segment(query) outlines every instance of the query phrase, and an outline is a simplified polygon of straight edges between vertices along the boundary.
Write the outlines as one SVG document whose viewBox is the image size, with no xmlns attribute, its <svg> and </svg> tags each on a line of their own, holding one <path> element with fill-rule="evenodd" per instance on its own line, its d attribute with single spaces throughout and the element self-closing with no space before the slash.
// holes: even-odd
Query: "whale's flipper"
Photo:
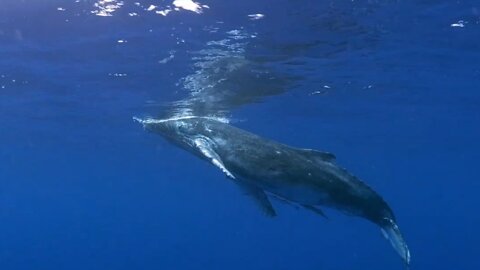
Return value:
<svg viewBox="0 0 480 270">
<path fill-rule="evenodd" d="M 323 217 L 328 219 L 328 218 L 325 214 L 320 208 L 310 205 L 308 205 L 302 204 L 302 208 L 303 206 L 304 208 L 313 212 Z"/>
<path fill-rule="evenodd" d="M 335 155 L 331 153 L 327 152 L 317 151 L 319 150 L 307 149 L 295 149 L 298 151 L 302 154 L 306 156 L 311 159 L 319 161 L 328 162 L 334 162 L 336 159 Z"/>
<path fill-rule="evenodd" d="M 235 181 L 242 190 L 248 195 L 253 198 L 257 206 L 261 209 L 264 214 L 270 217 L 275 217 L 276 213 L 268 197 L 265 192 L 261 189 L 251 184 L 244 182 L 240 180 L 241 181 Z"/>
<path fill-rule="evenodd" d="M 383 234 L 384 237 L 390 242 L 392 246 L 400 256 L 403 260 L 408 269 L 410 262 L 410 253 L 407 245 L 397 225 L 394 221 L 390 219 L 386 219 L 387 223 L 386 225 L 382 226 L 381 230 Z"/>
<path fill-rule="evenodd" d="M 218 155 L 211 147 L 211 145 L 207 138 L 200 137 L 195 139 L 194 138 L 194 143 L 198 150 L 214 165 L 220 169 L 230 178 L 235 179 L 234 175 L 225 167 L 221 159 Z"/>
<path fill-rule="evenodd" d="M 274 194 L 270 194 L 272 199 L 273 198 L 277 200 L 277 201 L 292 207 L 296 209 L 296 210 L 300 209 L 300 208 L 298 204 L 288 200 L 279 196 Z"/>
</svg>

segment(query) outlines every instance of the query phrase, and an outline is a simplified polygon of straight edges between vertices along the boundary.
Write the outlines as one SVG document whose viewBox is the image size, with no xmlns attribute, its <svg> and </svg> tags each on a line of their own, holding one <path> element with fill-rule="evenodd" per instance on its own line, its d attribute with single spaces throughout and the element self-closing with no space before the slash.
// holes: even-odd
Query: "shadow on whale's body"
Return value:
<svg viewBox="0 0 480 270">
<path fill-rule="evenodd" d="M 308 149 L 295 148 L 266 139 L 228 124 L 215 118 L 188 116 L 161 120 L 133 118 L 142 124 L 146 130 L 162 135 L 169 141 L 211 163 L 218 168 L 230 179 L 253 198 L 261 210 L 268 216 L 275 216 L 276 213 L 269 199 L 269 195 L 274 196 L 288 202 L 296 203 L 311 211 L 324 215 L 319 206 L 331 207 L 347 213 L 367 219 L 380 227 L 383 234 L 403 260 L 408 268 L 410 261 L 410 253 L 398 227 L 392 210 L 379 194 L 360 180 L 336 164 L 334 154 Z"/>
</svg>

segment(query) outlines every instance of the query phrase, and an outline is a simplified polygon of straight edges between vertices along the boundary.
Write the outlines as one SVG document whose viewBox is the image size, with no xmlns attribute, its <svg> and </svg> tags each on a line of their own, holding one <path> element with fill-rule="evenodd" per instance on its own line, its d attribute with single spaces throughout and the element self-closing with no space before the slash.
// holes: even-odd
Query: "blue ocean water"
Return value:
<svg viewBox="0 0 480 270">
<path fill-rule="evenodd" d="M 381 194 L 394 211 L 412 254 L 411 269 L 480 269 L 478 241 L 480 174 L 477 169 L 480 156 L 480 5 L 478 1 L 331 0 L 221 1 L 159 1 L 79 0 L 63 1 L 5 0 L 0 7 L 0 269 L 386 269 L 404 269 L 404 265 L 374 224 L 326 208 L 327 219 L 282 203 L 273 202 L 279 216 L 266 218 L 245 195 L 213 166 L 147 132 L 131 117 L 166 117 L 174 115 L 211 115 L 229 119 L 232 125 L 292 146 L 318 149 L 335 153 L 339 162 Z"/>
</svg>

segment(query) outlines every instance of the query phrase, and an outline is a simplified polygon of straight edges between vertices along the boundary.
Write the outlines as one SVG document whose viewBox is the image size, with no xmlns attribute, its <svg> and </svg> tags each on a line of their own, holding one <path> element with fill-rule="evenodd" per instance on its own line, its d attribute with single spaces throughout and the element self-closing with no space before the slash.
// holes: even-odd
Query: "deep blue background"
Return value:
<svg viewBox="0 0 480 270">
<path fill-rule="evenodd" d="M 200 1 L 210 6 L 202 15 L 182 10 L 163 17 L 141 9 L 128 1 L 109 18 L 92 15 L 94 1 L 31 1 L 3 1 L 0 11 L 0 269 L 402 269 L 402 262 L 374 226 L 363 220 L 327 210 L 328 221 L 300 209 L 275 203 L 279 217 L 272 219 L 264 217 L 247 198 L 216 169 L 144 130 L 131 120 L 134 115 L 155 115 L 161 107 L 148 105 L 181 99 L 189 95 L 178 81 L 195 71 L 192 53 L 205 47 L 208 41 L 222 39 L 230 29 L 240 29 L 256 35 L 246 48 L 245 57 L 270 68 L 279 76 L 294 76 L 281 92 L 257 97 L 253 104 L 244 104 L 228 113 L 236 126 L 291 145 L 330 151 L 336 154 L 339 162 L 378 191 L 392 206 L 412 253 L 412 269 L 480 269 L 479 228 L 480 154 L 480 5 L 475 1 Z M 247 14 L 264 13 L 265 19 L 250 21 Z M 173 49 L 176 57 L 166 64 L 159 64 Z M 145 7 L 171 3 L 153 0 L 141 4 Z M 466 21 L 465 27 L 451 27 L 460 20 Z M 220 27 L 216 33 L 205 31 L 210 26 Z M 128 16 L 128 12 L 137 12 L 139 16 Z"/>
</svg>

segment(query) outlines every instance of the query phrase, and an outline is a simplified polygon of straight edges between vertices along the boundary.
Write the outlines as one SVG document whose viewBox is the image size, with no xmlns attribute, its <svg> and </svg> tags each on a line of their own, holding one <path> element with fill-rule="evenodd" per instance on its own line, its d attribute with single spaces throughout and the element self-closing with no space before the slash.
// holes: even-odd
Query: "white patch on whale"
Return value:
<svg viewBox="0 0 480 270">
<path fill-rule="evenodd" d="M 233 179 L 235 179 L 235 177 L 224 165 L 222 161 L 216 152 L 214 152 L 211 146 L 212 142 L 210 142 L 208 138 L 202 137 L 198 137 L 193 140 L 195 145 L 205 157 L 206 157 L 217 167 L 229 177 Z"/>
</svg>

